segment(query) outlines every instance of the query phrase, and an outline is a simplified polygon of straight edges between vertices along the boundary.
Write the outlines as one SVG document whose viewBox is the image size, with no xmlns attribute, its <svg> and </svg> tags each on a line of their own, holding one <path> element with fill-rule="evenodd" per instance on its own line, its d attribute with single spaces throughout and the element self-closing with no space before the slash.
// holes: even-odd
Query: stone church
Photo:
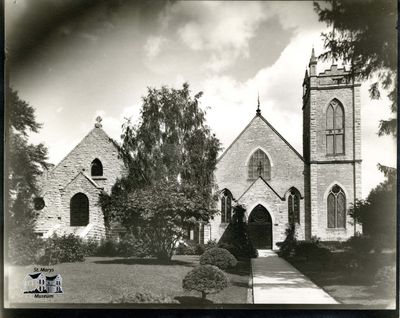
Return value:
<svg viewBox="0 0 400 318">
<path fill-rule="evenodd" d="M 321 73 L 317 73 L 317 60 L 313 49 L 303 83 L 303 155 L 294 149 L 263 115 L 258 107 L 254 117 L 218 159 L 215 176 L 219 191 L 219 214 L 207 224 L 202 224 L 188 233 L 188 238 L 201 243 L 220 239 L 231 221 L 233 204 L 240 204 L 245 207 L 250 239 L 256 248 L 277 248 L 276 243 L 284 240 L 286 227 L 292 223 L 296 225 L 298 240 L 309 240 L 313 235 L 325 241 L 345 240 L 359 230 L 352 224 L 348 213 L 349 205 L 361 196 L 361 173 L 360 84 L 352 82 L 347 71 L 334 65 Z M 124 173 L 124 165 L 118 157 L 117 144 L 106 135 L 98 121 L 89 133 L 60 163 L 43 176 L 43 195 L 35 204 L 40 212 L 36 230 L 46 238 L 55 233 L 74 233 L 82 237 L 101 238 L 105 236 L 103 213 L 97 204 L 98 196 L 101 191 L 109 192 L 116 179 Z"/>
</svg>

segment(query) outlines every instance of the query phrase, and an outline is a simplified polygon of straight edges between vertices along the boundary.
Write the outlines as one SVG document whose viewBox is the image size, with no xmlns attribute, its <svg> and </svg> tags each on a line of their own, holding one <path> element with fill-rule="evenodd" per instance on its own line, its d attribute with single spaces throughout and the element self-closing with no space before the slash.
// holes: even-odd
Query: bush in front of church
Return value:
<svg viewBox="0 0 400 318">
<path fill-rule="evenodd" d="M 44 254 L 41 258 L 39 262 L 46 265 L 53 265 L 58 263 L 71 262 L 83 262 L 85 258 L 85 246 L 82 240 L 78 237 L 73 234 L 59 236 L 55 235 L 45 241 L 45 249 Z"/>
<path fill-rule="evenodd" d="M 227 277 L 225 273 L 216 266 L 210 265 L 202 265 L 195 268 L 188 273 L 183 279 L 182 286 L 185 291 L 196 291 L 201 292 L 203 301 L 205 300 L 208 294 L 213 294 L 217 293 L 221 291 L 228 286 L 229 282 Z"/>
<path fill-rule="evenodd" d="M 200 258 L 200 264 L 203 265 L 213 265 L 223 270 L 234 267 L 237 265 L 237 260 L 228 250 L 221 248 L 217 247 L 206 250 L 204 253 Z"/>
<path fill-rule="evenodd" d="M 285 232 L 286 236 L 285 240 L 283 242 L 279 242 L 276 244 L 279 248 L 278 255 L 284 258 L 289 257 L 294 255 L 295 249 L 298 243 L 297 241 L 296 234 L 296 227 L 294 223 L 291 223 L 288 227 Z"/>
</svg>

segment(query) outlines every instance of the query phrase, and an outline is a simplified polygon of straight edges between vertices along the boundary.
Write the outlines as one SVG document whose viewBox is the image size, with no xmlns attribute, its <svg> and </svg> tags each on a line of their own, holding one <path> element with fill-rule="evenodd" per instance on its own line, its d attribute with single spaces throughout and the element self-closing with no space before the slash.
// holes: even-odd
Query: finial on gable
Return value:
<svg viewBox="0 0 400 318">
<path fill-rule="evenodd" d="M 95 127 L 97 128 L 101 128 L 102 126 L 101 121 L 102 123 L 102 118 L 101 116 L 97 116 L 96 119 Z"/>
<path fill-rule="evenodd" d="M 260 106 L 260 102 L 259 93 L 258 94 L 258 103 L 256 113 L 257 116 L 260 116 L 261 114 Z"/>
</svg>

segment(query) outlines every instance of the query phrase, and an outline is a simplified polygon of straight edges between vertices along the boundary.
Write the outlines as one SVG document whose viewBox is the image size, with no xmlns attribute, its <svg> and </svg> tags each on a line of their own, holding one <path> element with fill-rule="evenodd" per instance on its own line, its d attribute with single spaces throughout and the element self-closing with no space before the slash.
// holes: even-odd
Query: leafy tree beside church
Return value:
<svg viewBox="0 0 400 318">
<path fill-rule="evenodd" d="M 220 148 L 220 142 L 205 124 L 205 113 L 199 106 L 200 92 L 191 98 L 189 86 L 186 82 L 181 89 L 159 88 L 149 88 L 147 94 L 143 99 L 140 122 L 136 127 L 129 120 L 123 125 L 122 144 L 120 152 L 128 171 L 127 175 L 116 182 L 110 195 L 102 195 L 100 202 L 105 212 L 107 221 L 118 221 L 131 232 L 135 233 L 140 227 L 140 236 L 151 242 L 153 251 L 160 259 L 171 259 L 177 240 L 184 238 L 188 227 L 202 221 L 206 222 L 215 214 L 213 190 L 215 186 L 213 174 Z"/>
<path fill-rule="evenodd" d="M 36 214 L 34 208 L 34 198 L 38 192 L 38 179 L 47 165 L 47 148 L 42 144 L 35 145 L 29 142 L 29 133 L 37 133 L 42 126 L 36 120 L 34 108 L 24 101 L 19 98 L 17 91 L 7 87 L 5 119 L 6 126 L 5 163 L 6 179 L 7 177 L 5 203 L 6 213 L 5 218 L 7 226 L 9 242 L 9 253 L 12 261 L 20 263 L 29 262 L 31 254 L 37 252 L 32 249 L 32 244 L 36 243 L 36 237 L 33 231 L 36 218 Z"/>
</svg>

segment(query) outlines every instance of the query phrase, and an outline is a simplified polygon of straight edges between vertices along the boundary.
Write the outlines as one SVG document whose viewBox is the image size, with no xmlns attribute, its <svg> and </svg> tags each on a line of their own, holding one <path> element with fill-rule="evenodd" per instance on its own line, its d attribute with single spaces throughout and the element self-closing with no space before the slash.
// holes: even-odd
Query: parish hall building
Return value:
<svg viewBox="0 0 400 318">
<path fill-rule="evenodd" d="M 207 224 L 202 224 L 190 233 L 190 238 L 199 242 L 219 240 L 230 223 L 233 204 L 242 204 L 245 208 L 250 238 L 256 248 L 276 248 L 276 243 L 284 240 L 286 229 L 291 222 L 296 223 L 298 240 L 307 240 L 314 236 L 326 241 L 346 240 L 358 230 L 348 217 L 348 209 L 356 198 L 361 198 L 361 149 L 360 84 L 352 81 L 348 71 L 335 65 L 321 73 L 317 73 L 317 60 L 313 50 L 303 83 L 303 103 L 301 109 L 303 113 L 303 155 L 294 149 L 271 124 L 258 107 L 254 117 L 218 159 L 215 176 L 219 191 L 221 213 Z M 45 238 L 55 234 L 73 233 L 82 237 L 100 239 L 106 236 L 103 213 L 98 203 L 99 194 L 104 190 L 109 193 L 117 178 L 122 176 L 125 170 L 123 163 L 118 157 L 117 144 L 104 132 L 99 120 L 95 126 L 61 162 L 43 175 L 42 186 L 42 197 L 36 200 L 35 205 L 39 213 L 36 231 Z"/>
</svg>

